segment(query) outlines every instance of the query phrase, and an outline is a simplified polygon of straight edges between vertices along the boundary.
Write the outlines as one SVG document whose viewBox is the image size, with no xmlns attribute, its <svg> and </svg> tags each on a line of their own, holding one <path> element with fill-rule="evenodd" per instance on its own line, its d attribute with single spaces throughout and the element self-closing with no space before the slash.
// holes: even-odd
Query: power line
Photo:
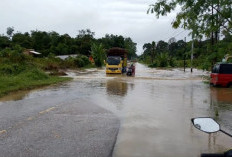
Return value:
<svg viewBox="0 0 232 157">
<path fill-rule="evenodd" d="M 164 39 L 164 41 L 173 37 L 176 37 L 185 31 L 187 30 L 183 30 L 179 32 L 175 35 L 170 37 L 170 36 Z"/>
</svg>

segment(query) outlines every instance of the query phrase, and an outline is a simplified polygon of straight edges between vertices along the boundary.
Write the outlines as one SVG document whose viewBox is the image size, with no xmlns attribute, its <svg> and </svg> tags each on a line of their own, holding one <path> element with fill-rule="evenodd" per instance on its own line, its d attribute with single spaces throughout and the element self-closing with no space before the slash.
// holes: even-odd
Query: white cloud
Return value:
<svg viewBox="0 0 232 157">
<path fill-rule="evenodd" d="M 96 33 L 97 38 L 104 36 L 106 33 L 111 34 L 124 35 L 122 36 L 131 37 L 134 41 L 138 43 L 138 54 L 141 54 L 143 44 L 147 42 L 163 40 L 172 36 L 175 32 L 171 27 L 171 23 L 175 16 L 175 13 L 171 14 L 167 17 L 161 17 L 160 19 L 156 19 L 155 15 L 148 15 L 146 14 L 149 4 L 154 3 L 154 0 L 1 0 L 0 21 L 0 32 L 1 34 L 6 32 L 6 28 L 10 26 L 14 26 L 15 30 L 22 32 L 38 29 L 39 30 L 49 31 L 53 30 L 62 34 L 67 33 L 74 37 L 78 34 L 78 30 L 89 28 Z"/>
</svg>

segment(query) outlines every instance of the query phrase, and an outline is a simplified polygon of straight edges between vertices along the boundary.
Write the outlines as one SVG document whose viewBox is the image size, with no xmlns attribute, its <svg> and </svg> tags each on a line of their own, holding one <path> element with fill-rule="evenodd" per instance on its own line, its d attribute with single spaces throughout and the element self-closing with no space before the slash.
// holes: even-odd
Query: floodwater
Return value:
<svg viewBox="0 0 232 157">
<path fill-rule="evenodd" d="M 191 118 L 196 117 L 213 117 L 220 123 L 223 130 L 232 133 L 232 88 L 214 88 L 203 82 L 203 79 L 210 74 L 196 69 L 190 74 L 190 69 L 186 69 L 186 73 L 181 69 L 151 69 L 141 64 L 136 63 L 136 73 L 134 77 L 128 77 L 124 75 L 106 75 L 104 69 L 91 69 L 83 71 L 69 71 L 69 76 L 73 77 L 74 81 L 57 86 L 51 86 L 46 88 L 30 91 L 17 93 L 0 99 L 0 105 L 11 102 L 24 101 L 28 101 L 39 104 L 42 98 L 46 98 L 49 103 L 59 103 L 63 101 L 75 101 L 81 99 L 91 100 L 100 106 L 112 112 L 119 117 L 121 124 L 118 135 L 113 154 L 114 157 L 134 157 L 138 156 L 177 157 L 193 157 L 200 156 L 201 153 L 216 153 L 225 151 L 232 147 L 232 139 L 222 133 L 207 134 L 196 129 L 191 123 Z M 48 99 L 55 96 L 54 100 Z"/>
</svg>

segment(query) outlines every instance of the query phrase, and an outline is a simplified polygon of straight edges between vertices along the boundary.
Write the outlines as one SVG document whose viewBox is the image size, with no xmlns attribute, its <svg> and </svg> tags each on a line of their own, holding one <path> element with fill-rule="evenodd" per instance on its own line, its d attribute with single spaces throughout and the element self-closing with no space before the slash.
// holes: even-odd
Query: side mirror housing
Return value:
<svg viewBox="0 0 232 157">
<path fill-rule="evenodd" d="M 200 118 L 195 118 L 191 119 L 192 122 L 195 127 L 200 130 L 207 133 L 212 133 L 220 131 L 220 126 L 214 119 L 207 117 L 204 117 Z"/>
</svg>

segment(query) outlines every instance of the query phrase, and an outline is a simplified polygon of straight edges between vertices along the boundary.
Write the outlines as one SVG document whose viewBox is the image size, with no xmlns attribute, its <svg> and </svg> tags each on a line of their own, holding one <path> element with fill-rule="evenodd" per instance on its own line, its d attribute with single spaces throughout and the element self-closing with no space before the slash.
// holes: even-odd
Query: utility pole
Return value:
<svg viewBox="0 0 232 157">
<path fill-rule="evenodd" d="M 193 71 L 192 64 L 193 56 L 194 42 L 194 38 L 192 34 L 192 44 L 191 57 L 191 74 Z"/>
<path fill-rule="evenodd" d="M 185 54 L 186 52 L 186 36 L 184 40 L 185 41 L 185 45 L 184 54 L 184 71 L 185 73 L 186 60 Z"/>
</svg>

